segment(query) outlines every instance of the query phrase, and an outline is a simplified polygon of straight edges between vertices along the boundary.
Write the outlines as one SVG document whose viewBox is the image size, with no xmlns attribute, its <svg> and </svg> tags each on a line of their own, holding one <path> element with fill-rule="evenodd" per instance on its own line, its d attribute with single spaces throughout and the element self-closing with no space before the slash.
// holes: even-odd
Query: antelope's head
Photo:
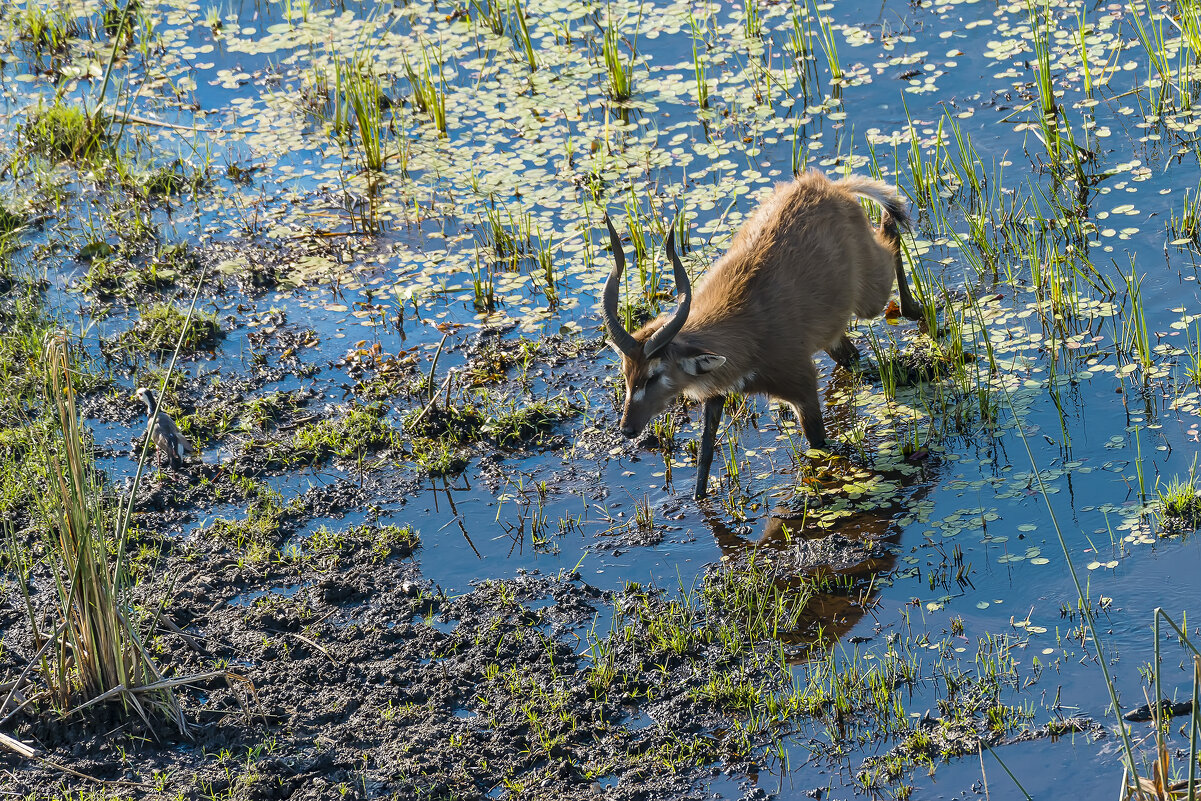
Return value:
<svg viewBox="0 0 1201 801">
<path fill-rule="evenodd" d="M 625 265 L 625 257 L 619 237 L 607 215 L 605 219 L 611 241 L 614 263 L 603 292 L 603 303 L 605 322 L 611 345 L 620 356 L 626 389 L 621 425 L 621 433 L 628 438 L 636 437 L 649 421 L 665 409 L 673 399 L 694 384 L 702 382 L 702 376 L 725 363 L 726 358 L 683 343 L 673 342 L 688 319 L 691 302 L 691 284 L 674 247 L 674 225 L 668 236 L 666 246 L 678 293 L 678 310 L 673 314 L 651 322 L 633 334 L 624 329 L 618 315 L 618 294 Z"/>
</svg>

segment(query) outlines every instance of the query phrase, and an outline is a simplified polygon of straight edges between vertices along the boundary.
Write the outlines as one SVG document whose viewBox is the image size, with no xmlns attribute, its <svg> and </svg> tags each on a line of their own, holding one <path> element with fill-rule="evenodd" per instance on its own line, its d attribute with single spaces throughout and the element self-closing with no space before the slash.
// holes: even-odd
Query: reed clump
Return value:
<svg viewBox="0 0 1201 801">
<path fill-rule="evenodd" d="M 56 591 L 52 610 L 36 610 L 30 594 L 29 570 L 22 570 L 21 588 L 37 652 L 9 694 L 10 703 L 18 690 L 25 700 L 15 708 L 44 704 L 66 716 L 104 701 L 118 701 L 149 724 L 167 720 L 185 735 L 188 727 L 174 689 L 185 680 L 166 679 L 149 654 L 130 601 L 126 553 L 130 514 L 107 499 L 89 455 L 71 381 L 73 363 L 66 335 L 56 333 L 49 336 L 44 350 L 47 403 L 56 426 L 41 448 L 48 482 L 39 509 L 45 528 L 44 546 Z M 29 567 L 33 560 L 10 535 L 10 546 L 19 564 Z"/>
</svg>

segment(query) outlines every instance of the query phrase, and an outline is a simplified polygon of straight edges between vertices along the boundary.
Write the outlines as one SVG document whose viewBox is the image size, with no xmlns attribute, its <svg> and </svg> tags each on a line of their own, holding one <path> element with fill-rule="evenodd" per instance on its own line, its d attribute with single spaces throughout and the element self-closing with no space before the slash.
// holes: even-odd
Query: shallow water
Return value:
<svg viewBox="0 0 1201 801">
<path fill-rule="evenodd" d="M 1109 598 L 1099 624 L 1124 706 L 1144 703 L 1138 667 L 1150 658 L 1152 609 L 1183 617 L 1194 605 L 1197 546 L 1191 538 L 1160 539 L 1142 495 L 1190 468 L 1197 456 L 1200 397 L 1185 372 L 1198 302 L 1195 242 L 1168 229 L 1198 184 L 1197 121 L 1179 92 L 1157 114 L 1147 58 L 1123 4 L 1088 8 L 1091 98 L 1085 88 L 1074 7 L 1051 7 L 1053 78 L 1073 137 L 1090 155 L 1081 187 L 1064 144 L 1061 183 L 1039 129 L 1028 6 L 972 2 L 823 4 L 848 81 L 837 86 L 820 47 L 813 52 L 807 97 L 791 64 L 789 5 L 762 5 L 764 37 L 747 39 L 741 12 L 720 5 L 611 3 L 628 47 L 637 33 L 634 98 L 620 106 L 607 100 L 598 31 L 606 11 L 549 1 L 528 4 L 541 67 L 532 73 L 510 41 L 423 5 L 300 7 L 258 3 L 215 6 L 224 23 L 215 35 L 199 5 L 146 4 L 161 44 L 123 67 L 110 97 L 133 114 L 182 127 L 133 125 L 140 159 L 209 161 L 210 186 L 149 221 L 166 241 L 283 243 L 310 253 L 285 267 L 293 287 L 253 297 L 202 298 L 197 307 L 217 313 L 228 331 L 216 354 L 180 363 L 189 378 L 242 371 L 256 351 L 249 320 L 274 308 L 318 336 L 299 356 L 316 373 L 270 382 L 258 391 L 310 387 L 339 404 L 351 379 L 334 364 L 359 342 L 379 343 L 385 354 L 415 348 L 424 372 L 450 323 L 438 376 L 460 369 L 476 330 L 511 324 L 504 337 L 599 337 L 599 288 L 609 265 L 598 223 L 603 208 L 653 229 L 653 256 L 661 249 L 662 221 L 680 209 L 689 220 L 693 274 L 703 273 L 762 193 L 792 173 L 793 158 L 831 173 L 877 169 L 911 193 L 918 223 L 909 251 L 963 322 L 974 387 L 985 386 L 993 415 L 981 415 L 979 396 L 956 396 L 952 380 L 900 388 L 894 402 L 872 378 L 832 380 L 824 395 L 831 431 L 860 431 L 864 448 L 846 447 L 877 507 L 843 521 L 830 494 L 811 523 L 890 542 L 870 610 L 841 608 L 832 624 L 848 651 L 879 652 L 889 631 L 949 640 L 957 617 L 967 664 L 985 633 L 1013 635 L 1023 681 L 1036 655 L 1046 668 L 1036 682 L 1006 697 L 1034 704 L 1036 725 L 1052 718 L 1051 700 L 1113 726 L 1093 646 L 1056 637 L 1079 623 L 1060 618 L 1078 602 L 1042 490 L 1094 604 Z M 799 464 L 820 471 L 822 463 L 793 451 L 802 436 L 759 399 L 757 425 L 738 427 L 738 479 L 716 464 L 709 501 L 692 502 L 693 459 L 677 448 L 668 485 L 662 456 L 648 450 L 574 447 L 590 429 L 613 430 L 616 364 L 607 348 L 572 364 L 571 397 L 587 410 L 556 428 L 568 444 L 549 453 L 505 453 L 499 472 L 473 461 L 460 477 L 422 480 L 419 492 L 371 516 L 420 529 L 422 575 L 448 593 L 465 592 L 476 580 L 576 570 L 592 585 L 615 590 L 631 580 L 691 588 L 704 568 L 749 543 L 788 552 L 768 512 L 792 496 Z M 389 99 L 387 147 L 407 142 L 408 176 L 391 160 L 371 201 L 353 142 L 342 152 L 324 114 L 300 103 L 314 77 L 357 52 L 370 61 Z M 1068 780 L 1081 792 L 1114 792 L 1121 773 L 1116 738 L 1078 736 L 1002 747 L 996 754 L 1034 797 Z M 69 255 L 114 223 L 58 213 L 28 240 L 64 246 L 46 265 L 50 299 L 98 354 L 98 341 L 128 328 L 137 310 L 94 303 L 73 285 L 87 271 Z M 489 205 L 530 218 L 535 240 L 553 241 L 553 286 L 528 253 L 496 275 L 497 311 L 485 316 L 472 306 L 471 271 L 492 246 L 484 219 Z M 842 770 L 810 762 L 804 734 L 787 744 L 788 764 L 765 765 L 759 785 L 788 799 L 825 784 L 850 795 L 858 761 L 887 747 L 877 742 L 846 757 Z M 952 117 L 974 147 L 988 190 L 985 240 L 998 247 L 995 269 L 977 270 L 981 249 L 969 241 L 970 193 L 954 181 Z M 18 147 L 13 130 L 54 89 L 15 42 L 1 89 L 8 150 Z M 419 59 L 423 48 L 442 55 L 449 127 L 443 138 L 412 104 L 402 59 Z M 913 776 L 916 797 L 956 797 L 979 790 L 980 759 L 964 757 Z M 712 109 L 697 109 L 688 7 L 704 22 Z M 1141 367 L 1128 337 L 1134 306 L 1124 279 L 1133 266 L 1140 279 L 1152 363 Z M 1079 267 L 1053 317 L 1031 287 L 1035 271 Z M 911 137 L 943 178 L 930 203 L 918 203 L 909 151 Z M 329 467 L 269 479 L 288 501 L 314 484 L 354 474 Z M 619 539 L 642 500 L 653 510 L 658 543 L 638 546 Z M 874 363 L 867 333 L 907 348 L 915 326 L 863 321 L 859 346 Z M 97 440 L 121 453 L 138 434 L 140 419 L 129 426 L 96 422 Z M 507 385 L 522 400 L 560 391 L 552 367 L 537 364 L 528 389 Z M 104 192 L 82 180 L 68 185 L 71 209 L 104 210 Z M 986 753 L 983 768 L 994 794 L 1013 795 L 1003 769 Z M 135 467 L 118 454 L 99 463 L 118 484 Z M 946 580 L 947 555 L 958 547 L 969 583 Z M 937 693 L 918 691 L 905 705 L 916 716 L 933 706 Z M 915 440 L 930 450 L 923 466 L 904 458 L 900 447 Z M 95 97 L 96 83 L 66 82 L 68 97 Z M 231 179 L 228 165 L 256 170 L 246 183 Z M 551 534 L 538 544 L 530 535 L 540 516 Z M 694 413 L 678 434 L 681 443 L 697 435 Z M 201 458 L 215 464 L 226 452 L 217 442 Z M 33 191 L 26 181 L 5 179 L 17 196 Z M 589 179 L 606 188 L 600 203 L 585 188 Z M 989 378 L 986 342 L 991 342 L 998 370 Z M 1073 240 L 1071 215 L 1091 228 Z M 353 526 L 368 516 L 312 522 Z M 1005 249 L 1006 229 L 1022 247 Z"/>
</svg>

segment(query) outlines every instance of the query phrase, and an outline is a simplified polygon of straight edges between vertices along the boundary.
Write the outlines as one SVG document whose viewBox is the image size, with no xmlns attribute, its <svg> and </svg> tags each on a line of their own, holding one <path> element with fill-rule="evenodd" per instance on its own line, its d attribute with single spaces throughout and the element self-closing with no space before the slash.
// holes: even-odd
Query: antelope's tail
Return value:
<svg viewBox="0 0 1201 801">
<path fill-rule="evenodd" d="M 838 187 L 853 195 L 867 198 L 881 207 L 887 216 L 882 222 L 885 229 L 891 228 L 894 236 L 899 229 L 909 230 L 911 221 L 906 204 L 897 193 L 894 187 L 880 180 L 859 176 L 851 176 L 835 182 Z"/>
</svg>

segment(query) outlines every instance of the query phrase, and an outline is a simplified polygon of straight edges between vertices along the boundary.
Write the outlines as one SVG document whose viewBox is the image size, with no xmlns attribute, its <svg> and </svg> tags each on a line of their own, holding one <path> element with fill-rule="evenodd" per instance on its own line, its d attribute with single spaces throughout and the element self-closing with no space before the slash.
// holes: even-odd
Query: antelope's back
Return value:
<svg viewBox="0 0 1201 801">
<path fill-rule="evenodd" d="M 851 315 L 877 300 L 881 257 L 886 256 L 858 200 L 819 172 L 812 170 L 787 183 L 781 183 L 744 224 L 735 237 L 727 254 L 716 263 L 698 292 L 693 306 L 751 315 L 762 334 L 801 338 L 815 351 L 840 338 Z M 721 314 L 701 314 L 701 318 L 716 317 Z M 891 271 L 890 259 L 883 266 Z M 885 290 L 885 301 L 891 284 Z"/>
</svg>

